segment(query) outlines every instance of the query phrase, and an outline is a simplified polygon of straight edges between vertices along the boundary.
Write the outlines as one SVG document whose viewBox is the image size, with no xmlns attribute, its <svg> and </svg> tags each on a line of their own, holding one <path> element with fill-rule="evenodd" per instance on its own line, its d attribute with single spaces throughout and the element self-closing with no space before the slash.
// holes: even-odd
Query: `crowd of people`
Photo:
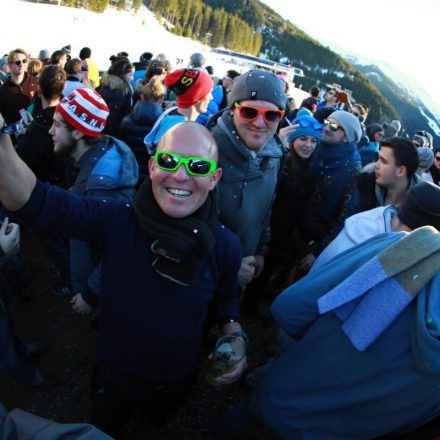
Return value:
<svg viewBox="0 0 440 440">
<path fill-rule="evenodd" d="M 35 235 L 52 260 L 52 272 L 61 280 L 57 294 L 67 297 L 74 311 L 85 315 L 95 308 L 99 310 L 95 369 L 91 379 L 92 425 L 51 425 L 53 430 L 81 438 L 116 438 L 134 409 L 142 407 L 147 417 L 158 419 L 184 402 L 197 379 L 204 335 L 212 328 L 252 345 L 240 321 L 241 312 L 263 327 L 268 313 L 262 305 L 273 300 L 271 310 L 279 331 L 279 345 L 271 361 L 248 372 L 246 356 L 214 380 L 219 386 L 240 381 L 250 390 L 246 399 L 225 414 L 206 437 L 213 439 L 239 438 L 258 419 L 286 439 L 368 439 L 411 432 L 440 416 L 440 397 L 438 392 L 440 340 L 438 303 L 440 299 L 440 151 L 429 132 L 420 129 L 411 138 L 399 136 L 401 122 L 369 121 L 367 105 L 351 101 L 340 90 L 311 88 L 309 97 L 296 109 L 285 77 L 258 68 L 242 73 L 229 69 L 220 80 L 199 52 L 192 55 L 187 66 L 175 69 L 164 54 L 143 53 L 134 63 L 125 51 L 111 57 L 108 72 L 100 74 L 88 46 L 72 57 L 70 45 L 51 53 L 45 49 L 34 59 L 24 49 L 13 49 L 0 60 L 0 200 L 1 206 L 0 265 L 21 265 L 20 226 Z M 57 386 L 57 379 L 34 367 L 29 359 L 43 354 L 43 346 L 18 340 L 9 305 L 13 293 L 3 277 L 0 281 L 0 366 L 18 381 L 39 389 Z M 4 426 L 39 427 L 20 411 L 5 417 Z"/>
</svg>

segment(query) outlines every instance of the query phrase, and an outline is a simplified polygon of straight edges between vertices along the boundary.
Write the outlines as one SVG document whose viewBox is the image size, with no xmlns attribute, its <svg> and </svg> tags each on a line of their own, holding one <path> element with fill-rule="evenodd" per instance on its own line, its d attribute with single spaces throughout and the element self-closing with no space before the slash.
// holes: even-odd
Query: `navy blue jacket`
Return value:
<svg viewBox="0 0 440 440">
<path fill-rule="evenodd" d="M 150 249 L 151 245 L 138 224 L 131 204 L 125 201 L 76 196 L 60 188 L 37 182 L 29 200 L 23 208 L 13 214 L 33 229 L 43 233 L 51 231 L 80 240 L 88 241 L 101 250 L 102 282 L 102 292 L 100 300 L 100 324 L 97 341 L 97 358 L 141 381 L 151 383 L 171 383 L 183 381 L 195 373 L 201 352 L 202 329 L 210 303 L 215 299 L 220 320 L 238 319 L 237 288 L 237 276 L 242 256 L 240 243 L 235 235 L 218 222 L 215 227 L 215 248 L 205 262 L 198 282 L 192 286 L 179 285 L 157 274 L 151 265 L 155 256 Z"/>
</svg>

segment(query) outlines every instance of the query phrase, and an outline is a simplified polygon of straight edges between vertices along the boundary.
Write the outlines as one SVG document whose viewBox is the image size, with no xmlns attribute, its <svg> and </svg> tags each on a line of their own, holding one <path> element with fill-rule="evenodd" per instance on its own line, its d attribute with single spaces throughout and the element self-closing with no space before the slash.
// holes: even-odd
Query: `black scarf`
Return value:
<svg viewBox="0 0 440 440">
<path fill-rule="evenodd" d="M 195 212 L 191 216 L 180 219 L 176 219 L 168 216 L 162 211 L 153 196 L 150 179 L 147 177 L 139 189 L 134 199 L 133 205 L 137 220 L 141 228 L 152 243 L 150 250 L 158 256 L 153 262 L 153 269 L 162 276 L 176 283 L 184 285 L 193 285 L 198 279 L 202 264 L 208 254 L 213 250 L 215 242 L 213 228 L 218 215 L 215 191 L 210 191 L 205 203 Z"/>
</svg>

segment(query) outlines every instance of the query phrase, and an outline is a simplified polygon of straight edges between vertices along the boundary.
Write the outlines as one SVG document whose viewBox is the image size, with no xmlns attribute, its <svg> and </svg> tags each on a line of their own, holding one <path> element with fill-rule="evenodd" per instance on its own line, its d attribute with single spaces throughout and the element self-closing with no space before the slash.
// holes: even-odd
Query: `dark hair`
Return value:
<svg viewBox="0 0 440 440">
<path fill-rule="evenodd" d="M 153 54 L 149 52 L 145 52 L 140 55 L 140 62 L 145 62 L 151 60 L 153 56 Z"/>
<path fill-rule="evenodd" d="M 391 137 L 380 141 L 380 147 L 387 147 L 392 149 L 396 165 L 399 166 L 405 166 L 407 173 L 407 179 L 411 180 L 417 169 L 419 165 L 419 161 L 418 156 L 417 149 L 412 142 L 408 140 L 401 137 Z"/>
<path fill-rule="evenodd" d="M 164 73 L 165 69 L 164 63 L 158 60 L 152 60 L 148 66 L 145 72 L 145 83 L 148 83 L 151 78 L 156 75 L 161 75 Z"/>
<path fill-rule="evenodd" d="M 79 58 L 82 60 L 86 59 L 91 57 L 91 49 L 89 47 L 85 47 L 81 49 L 79 53 Z"/>
<path fill-rule="evenodd" d="M 66 54 L 65 52 L 61 50 L 56 50 L 58 51 L 53 52 L 51 56 L 50 63 L 53 65 L 57 65 L 62 57 L 67 55 Z"/>
<path fill-rule="evenodd" d="M 214 70 L 213 66 L 206 66 L 205 69 L 207 71 L 209 75 L 213 75 L 214 74 Z"/>
<path fill-rule="evenodd" d="M 60 66 L 56 65 L 50 65 L 43 69 L 39 78 L 39 92 L 45 99 L 49 101 L 53 99 L 60 98 L 63 90 L 65 86 L 66 78 L 66 73 Z"/>
<path fill-rule="evenodd" d="M 68 61 L 65 68 L 67 74 L 73 75 L 81 72 L 82 70 L 82 62 L 81 60 L 77 58 L 73 58 Z"/>
<path fill-rule="evenodd" d="M 121 78 L 126 74 L 134 70 L 134 68 L 133 64 L 131 64 L 129 60 L 125 58 L 123 58 L 114 62 L 110 67 L 108 71 L 109 74 L 112 74 L 121 77 Z"/>
<path fill-rule="evenodd" d="M 228 70 L 226 73 L 227 77 L 233 80 L 234 79 L 239 76 L 240 76 L 240 73 L 235 70 Z"/>
<path fill-rule="evenodd" d="M 319 98 L 318 97 L 320 93 L 320 89 L 317 86 L 313 86 L 310 90 L 310 95 L 315 98 Z"/>
</svg>

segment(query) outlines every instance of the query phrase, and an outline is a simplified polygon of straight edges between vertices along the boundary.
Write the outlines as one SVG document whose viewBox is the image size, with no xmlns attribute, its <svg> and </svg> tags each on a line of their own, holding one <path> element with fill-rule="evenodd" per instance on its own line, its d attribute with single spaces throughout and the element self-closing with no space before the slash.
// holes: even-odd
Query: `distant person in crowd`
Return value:
<svg viewBox="0 0 440 440">
<path fill-rule="evenodd" d="M 377 235 L 387 232 L 404 231 L 409 232 L 423 226 L 432 226 L 440 231 L 440 187 L 427 182 L 422 182 L 411 187 L 405 196 L 403 203 L 397 209 L 392 205 L 388 205 L 379 207 L 353 215 L 346 220 L 343 228 L 339 234 L 324 250 L 319 256 L 312 268 L 313 271 L 320 267 L 337 255 Z"/>
<path fill-rule="evenodd" d="M 68 61 L 65 68 L 67 76 L 65 87 L 63 91 L 63 96 L 67 96 L 74 90 L 78 88 L 84 88 L 89 86 L 82 81 L 84 80 L 82 72 L 82 64 L 81 60 L 77 58 L 73 58 Z"/>
<path fill-rule="evenodd" d="M 402 127 L 400 121 L 396 120 L 392 120 L 389 124 L 385 124 L 383 125 L 384 129 L 384 138 L 394 137 L 399 136 Z"/>
<path fill-rule="evenodd" d="M 8 258 L 17 254 L 20 248 L 20 229 L 18 224 L 10 223 L 7 217 L 3 219 L 0 229 L 0 348 L 0 369 L 5 370 L 19 381 L 25 384 L 40 388 L 45 388 L 55 385 L 54 378 L 47 376 L 46 377 L 36 368 L 27 362 L 30 359 L 38 356 L 44 353 L 45 347 L 36 343 L 28 344 L 23 343 L 15 333 L 8 298 L 9 296 L 6 292 L 8 287 L 3 276 L 3 269 L 7 262 Z M 15 183 L 19 187 L 21 182 Z"/>
<path fill-rule="evenodd" d="M 100 79 L 99 70 L 95 63 L 91 59 L 91 55 L 92 53 L 90 47 L 83 47 L 79 53 L 79 58 L 86 64 L 87 68 L 87 78 L 93 88 L 97 88 L 100 84 Z"/>
<path fill-rule="evenodd" d="M 124 117 L 121 124 L 122 138 L 130 147 L 133 151 L 140 167 L 140 179 L 143 179 L 148 173 L 148 166 L 149 156 L 145 150 L 144 138 L 154 125 L 156 121 L 163 112 L 162 105 L 166 91 L 160 76 L 157 75 L 152 77 L 148 83 L 144 86 L 141 98 L 134 106 L 130 114 Z"/>
<path fill-rule="evenodd" d="M 324 100 L 319 103 L 317 107 L 319 108 L 324 106 L 336 108 L 338 101 L 338 92 L 336 89 L 332 88 L 326 92 L 324 96 Z"/>
<path fill-rule="evenodd" d="M 359 200 L 358 212 L 365 211 L 380 206 L 391 204 L 397 207 L 401 204 L 408 189 L 419 181 L 415 174 L 418 167 L 418 157 L 417 150 L 411 142 L 403 138 L 396 137 L 380 140 L 379 158 L 375 165 L 374 171 L 360 174 L 357 180 Z"/>
<path fill-rule="evenodd" d="M 15 49 L 10 52 L 8 56 L 8 64 L 10 72 L 10 76 L 0 88 L 0 112 L 7 124 L 18 122 L 21 118 L 19 111 L 28 107 L 38 90 L 38 78 L 27 74 L 28 63 L 29 59 L 28 54 L 22 49 Z"/>
<path fill-rule="evenodd" d="M 67 58 L 67 63 L 71 58 L 71 45 L 69 44 L 65 46 L 60 49 L 65 53 Z"/>
<path fill-rule="evenodd" d="M 167 74 L 164 63 L 165 62 L 155 59 L 150 61 L 146 67 L 144 76 L 136 81 L 133 90 L 133 101 L 135 105 L 141 97 L 144 86 L 148 84 L 151 79 L 155 76 L 159 76 L 163 82 L 163 80 Z"/>
<path fill-rule="evenodd" d="M 360 103 L 356 103 L 351 106 L 351 107 L 349 111 L 356 117 L 358 118 L 361 124 L 366 122 L 368 115 L 369 111 L 368 107 L 364 104 Z"/>
<path fill-rule="evenodd" d="M 261 376 L 245 401 L 217 423 L 211 439 L 220 440 L 245 438 L 245 432 L 258 420 L 273 429 L 280 439 L 324 439 L 328 440 L 394 438 L 432 438 L 438 431 L 419 437 L 413 430 L 440 416 L 440 396 L 437 389 L 440 373 L 440 367 L 435 361 L 440 353 L 438 304 L 440 280 L 440 234 L 434 228 L 425 226 L 410 233 L 394 232 L 379 235 L 341 254 L 288 288 L 276 298 L 271 308 L 274 318 L 285 341 L 281 352 L 266 369 L 266 374 Z"/>
<path fill-rule="evenodd" d="M 205 62 L 205 57 L 200 53 L 196 52 L 192 54 L 190 58 L 190 66 L 194 68 L 200 68 L 204 66 Z"/>
<path fill-rule="evenodd" d="M 240 73 L 234 70 L 228 70 L 224 76 L 221 81 L 222 91 L 223 89 L 223 95 L 222 100 L 219 106 L 219 110 L 221 110 L 227 107 L 228 107 L 228 97 L 232 89 L 234 79 L 240 75 Z"/>
<path fill-rule="evenodd" d="M 65 52 L 61 50 L 56 50 L 58 51 L 53 52 L 51 56 L 50 64 L 53 65 L 57 65 L 64 69 L 67 62 L 67 56 Z"/>
<path fill-rule="evenodd" d="M 121 137 L 121 123 L 123 118 L 130 113 L 132 106 L 132 89 L 130 84 L 134 73 L 134 66 L 126 59 L 121 59 L 111 65 L 107 73 L 101 78 L 100 85 L 97 90 L 104 100 L 109 108 L 110 112 L 105 128 L 105 133 L 119 138 Z"/>
<path fill-rule="evenodd" d="M 70 182 L 69 181 L 67 171 L 70 161 L 68 157 L 57 155 L 54 151 L 54 144 L 49 131 L 52 125 L 56 107 L 59 102 L 66 83 L 66 73 L 61 67 L 52 65 L 45 68 L 40 76 L 38 94 L 42 103 L 42 110 L 35 117 L 27 128 L 24 134 L 17 135 L 17 152 L 21 158 L 31 169 L 42 182 L 47 182 L 67 188 Z"/>
<path fill-rule="evenodd" d="M 437 184 L 435 185 L 440 185 L 440 149 L 437 149 L 434 153 L 434 162 L 429 171 L 431 175 L 433 183 Z"/>
<path fill-rule="evenodd" d="M 366 134 L 368 137 L 368 142 L 366 145 L 359 148 L 358 151 L 361 157 L 362 167 L 364 167 L 369 164 L 375 163 L 379 158 L 380 141 L 383 139 L 383 135 L 384 131 L 382 126 L 378 124 L 370 124 L 366 129 Z"/>
<path fill-rule="evenodd" d="M 38 77 L 40 74 L 43 66 L 42 62 L 38 59 L 33 59 L 29 61 L 28 72 L 28 74 L 34 76 L 38 78 Z"/>
<path fill-rule="evenodd" d="M 356 212 L 357 203 L 356 192 L 356 178 L 358 174 L 356 163 L 357 143 L 360 139 L 361 131 L 359 120 L 349 112 L 339 110 L 334 112 L 325 120 L 320 140 L 313 159 L 312 170 L 312 187 L 303 211 L 297 220 L 297 226 L 294 231 L 292 243 L 292 253 L 295 257 L 297 262 L 297 276 L 308 271 L 321 251 L 330 243 L 339 232 L 346 218 Z"/>
<path fill-rule="evenodd" d="M 216 114 L 219 110 L 219 106 L 221 103 L 223 95 L 222 86 L 220 85 L 215 85 L 211 93 L 212 94 L 212 98 L 208 104 L 206 112 L 199 114 L 196 120 L 199 124 L 205 125 L 211 116 Z"/>
<path fill-rule="evenodd" d="M 39 53 L 38 58 L 43 64 L 43 66 L 46 66 L 50 64 L 50 60 L 51 56 L 50 51 L 46 49 L 42 49 Z"/>
<path fill-rule="evenodd" d="M 312 112 L 314 114 L 316 111 L 319 102 L 318 98 L 319 98 L 320 89 L 318 87 L 314 86 L 309 91 L 309 97 L 303 100 L 300 106 L 300 108 L 305 108 Z"/>
<path fill-rule="evenodd" d="M 115 198 L 131 200 L 134 195 L 136 185 L 138 178 L 138 166 L 133 154 L 127 145 L 118 139 L 102 135 L 109 113 L 107 105 L 97 92 L 87 88 L 80 88 L 74 90 L 71 94 L 61 100 L 56 107 L 49 133 L 52 137 L 55 154 L 70 156 L 74 161 L 79 174 L 69 191 L 78 196 L 94 196 L 108 199 Z M 93 298 L 100 293 L 99 253 L 90 244 L 71 239 L 70 244 L 70 273 L 72 287 L 75 295 L 72 301 L 77 308 L 83 298 Z"/>
<path fill-rule="evenodd" d="M 138 62 L 134 62 L 133 64 L 135 68 L 134 76 L 131 85 L 134 87 L 137 81 L 143 78 L 146 70 L 154 55 L 150 52 L 145 52 L 140 55 L 139 60 Z"/>
<path fill-rule="evenodd" d="M 421 147 L 417 149 L 419 166 L 418 167 L 417 174 L 422 181 L 427 181 L 432 182 L 432 177 L 429 171 L 434 162 L 434 154 L 431 148 L 427 147 Z"/>
<path fill-rule="evenodd" d="M 113 437 L 119 438 L 119 430 L 136 408 L 142 408 L 147 418 L 161 417 L 184 402 L 196 381 L 202 350 L 202 334 L 209 306 L 213 304 L 222 333 L 248 340 L 238 321 L 237 276 L 241 258 L 240 244 L 236 237 L 216 219 L 218 214 L 214 190 L 223 172 L 217 165 L 218 155 L 216 143 L 206 128 L 197 123 L 185 122 L 170 129 L 162 138 L 156 155 L 150 159 L 149 168 L 150 179 L 146 179 L 132 203 L 99 197 L 80 197 L 57 187 L 40 183 L 16 154 L 7 135 L 0 136 L 0 202 L 24 224 L 41 233 L 54 233 L 90 242 L 102 252 L 102 287 L 96 361 L 93 383 L 93 412 L 90 422 Z M 77 120 L 72 113 L 76 110 L 72 97 L 67 97 L 55 115 L 53 132 L 56 148 L 69 148 L 68 143 L 85 139 L 83 130 L 93 135 L 101 129 L 105 119 L 101 103 L 96 114 L 88 114 L 86 119 Z M 238 380 L 246 364 L 246 355 L 232 370 L 215 379 L 220 384 L 228 384 Z M 94 92 L 87 89 L 76 89 L 74 96 L 86 94 L 91 97 Z M 69 131 L 66 124 L 74 123 L 74 129 Z"/>
<path fill-rule="evenodd" d="M 168 129 L 180 122 L 187 121 L 195 121 L 199 115 L 207 111 L 208 105 L 212 98 L 213 81 L 207 72 L 203 69 L 179 69 L 166 75 L 164 83 L 166 87 L 176 95 L 176 105 L 165 111 L 157 121 L 145 138 L 145 144 L 150 155 L 153 155 L 161 138 Z"/>
<path fill-rule="evenodd" d="M 227 226 L 239 237 L 243 247 L 243 258 L 239 274 L 239 280 L 242 287 L 249 284 L 253 278 L 258 277 L 264 266 L 264 258 L 268 251 L 270 236 L 270 214 L 277 186 L 281 175 L 284 150 L 276 131 L 279 123 L 284 115 L 286 99 L 282 82 L 273 73 L 255 69 L 245 73 L 234 79 L 229 99 L 230 108 L 208 124 L 219 148 L 220 158 L 219 163 L 223 170 L 223 177 L 220 183 L 219 199 L 220 219 Z"/>
<path fill-rule="evenodd" d="M 0 86 L 4 84 L 8 78 L 9 74 L 8 56 L 6 55 L 4 55 L 4 56 L 0 58 Z"/>
<path fill-rule="evenodd" d="M 323 125 L 314 119 L 310 111 L 306 109 L 300 109 L 291 125 L 280 131 L 280 135 L 288 149 L 287 155 L 272 210 L 271 221 L 271 237 L 263 271 L 260 276 L 252 281 L 246 288 L 244 299 L 244 305 L 246 309 L 255 315 L 259 314 L 258 306 L 276 271 L 284 274 L 290 271 L 295 263 L 295 257 L 291 251 L 291 242 L 290 238 L 303 213 L 313 187 L 312 172 L 313 156 L 321 136 Z"/>
<path fill-rule="evenodd" d="M 418 130 L 414 135 L 412 140 L 414 145 L 418 148 L 421 147 L 427 147 L 431 149 L 433 149 L 433 139 L 432 135 L 428 132 L 424 130 Z"/>
</svg>

